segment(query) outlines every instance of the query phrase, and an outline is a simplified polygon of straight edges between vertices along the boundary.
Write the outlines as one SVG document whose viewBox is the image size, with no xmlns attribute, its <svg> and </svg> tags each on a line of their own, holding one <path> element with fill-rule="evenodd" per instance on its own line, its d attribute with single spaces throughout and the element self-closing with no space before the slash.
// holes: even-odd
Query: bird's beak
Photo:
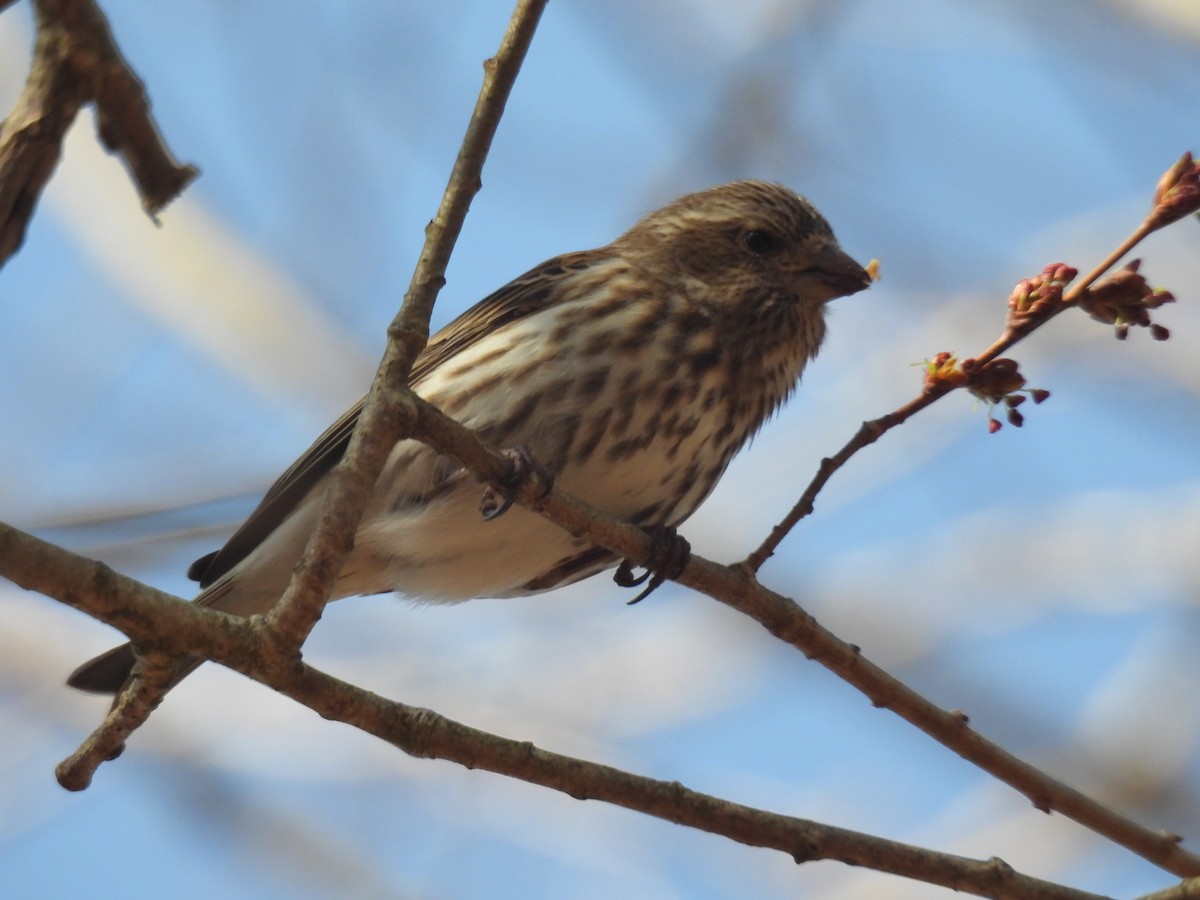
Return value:
<svg viewBox="0 0 1200 900">
<path fill-rule="evenodd" d="M 825 301 L 857 293 L 869 287 L 872 281 L 870 274 L 835 243 L 831 242 L 812 260 L 806 271 L 826 292 Z"/>
</svg>

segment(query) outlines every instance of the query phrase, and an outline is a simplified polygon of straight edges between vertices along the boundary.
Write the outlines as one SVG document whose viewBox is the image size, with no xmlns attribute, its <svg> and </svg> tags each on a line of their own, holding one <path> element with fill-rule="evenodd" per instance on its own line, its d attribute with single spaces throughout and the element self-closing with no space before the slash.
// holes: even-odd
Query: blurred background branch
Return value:
<svg viewBox="0 0 1200 900">
<path fill-rule="evenodd" d="M 150 104 L 142 84 L 118 50 L 107 21 L 92 0 L 32 0 L 37 20 L 34 57 L 26 84 L 12 111 L 0 126 L 0 267 L 20 247 L 40 195 L 58 163 L 65 135 L 83 104 L 96 106 L 98 134 L 107 149 L 121 156 L 142 197 L 143 207 L 152 218 L 200 173 L 193 165 L 178 165 L 164 143 L 150 114 Z"/>
</svg>

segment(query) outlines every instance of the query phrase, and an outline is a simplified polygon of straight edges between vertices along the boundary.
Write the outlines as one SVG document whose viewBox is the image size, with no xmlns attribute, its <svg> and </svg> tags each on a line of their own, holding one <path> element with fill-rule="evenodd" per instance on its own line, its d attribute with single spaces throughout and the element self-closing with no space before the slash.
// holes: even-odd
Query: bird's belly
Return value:
<svg viewBox="0 0 1200 900">
<path fill-rule="evenodd" d="M 515 505 L 498 519 L 484 520 L 478 507 L 484 487 L 472 477 L 461 477 L 452 489 L 420 505 L 402 506 L 369 518 L 358 534 L 356 546 L 339 583 L 339 594 L 395 590 L 419 600 L 451 602 L 473 598 L 528 593 L 524 587 L 591 546 L 541 516 Z M 682 406 L 667 421 L 650 407 L 631 417 L 622 430 L 609 432 L 589 446 L 573 447 L 555 468 L 555 485 L 611 515 L 641 524 L 678 524 L 695 510 L 718 479 L 733 452 L 701 412 Z"/>
</svg>

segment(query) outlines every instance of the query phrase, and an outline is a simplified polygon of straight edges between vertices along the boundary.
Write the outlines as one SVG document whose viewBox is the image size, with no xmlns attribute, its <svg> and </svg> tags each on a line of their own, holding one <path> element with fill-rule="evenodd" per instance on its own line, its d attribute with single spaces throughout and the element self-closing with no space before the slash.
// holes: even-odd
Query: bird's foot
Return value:
<svg viewBox="0 0 1200 900">
<path fill-rule="evenodd" d="M 612 577 L 617 586 L 628 588 L 640 586 L 648 581 L 647 585 L 628 605 L 637 604 L 668 580 L 677 578 L 683 571 L 691 555 L 690 543 L 679 534 L 673 526 L 658 525 L 646 528 L 652 539 L 650 555 L 642 567 L 645 571 L 638 576 L 633 573 L 634 565 L 627 559 L 622 561 Z"/>
<path fill-rule="evenodd" d="M 484 488 L 479 507 L 480 512 L 485 520 L 493 520 L 504 514 L 512 505 L 518 492 L 525 483 L 532 480 L 539 488 L 537 500 L 549 494 L 553 487 L 554 479 L 553 473 L 534 458 L 528 447 L 504 448 L 499 452 L 512 462 L 511 474 L 499 490 L 489 485 Z"/>
</svg>

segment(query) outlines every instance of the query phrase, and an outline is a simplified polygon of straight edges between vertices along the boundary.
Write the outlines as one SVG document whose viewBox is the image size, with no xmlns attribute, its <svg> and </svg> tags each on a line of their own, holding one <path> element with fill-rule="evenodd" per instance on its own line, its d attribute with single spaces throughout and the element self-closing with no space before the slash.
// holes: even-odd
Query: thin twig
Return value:
<svg viewBox="0 0 1200 900">
<path fill-rule="evenodd" d="M 920 395 L 892 412 L 864 423 L 849 441 L 835 454 L 822 460 L 815 475 L 786 516 L 774 526 L 762 544 L 746 557 L 742 564 L 755 573 L 771 557 L 794 527 L 814 511 L 816 498 L 833 475 L 861 450 L 873 443 L 889 431 L 963 385 L 943 382 L 926 386 Z M 1078 301 L 1093 284 L 1155 229 L 1149 217 L 1083 279 L 1077 279 L 1064 294 L 1061 301 L 1035 320 L 1030 320 L 1017 327 L 1009 325 L 998 339 L 983 352 L 974 357 L 976 369 L 992 361 Z"/>
<path fill-rule="evenodd" d="M 145 722 L 160 702 L 168 687 L 173 673 L 170 656 L 157 651 L 150 651 L 140 658 L 139 664 L 143 669 L 138 678 L 130 680 L 116 698 L 105 720 L 80 746 L 75 752 L 56 767 L 55 772 L 59 784 L 68 790 L 79 791 L 86 789 L 99 766 L 104 762 L 114 759 L 123 752 L 126 739 Z"/>
</svg>

